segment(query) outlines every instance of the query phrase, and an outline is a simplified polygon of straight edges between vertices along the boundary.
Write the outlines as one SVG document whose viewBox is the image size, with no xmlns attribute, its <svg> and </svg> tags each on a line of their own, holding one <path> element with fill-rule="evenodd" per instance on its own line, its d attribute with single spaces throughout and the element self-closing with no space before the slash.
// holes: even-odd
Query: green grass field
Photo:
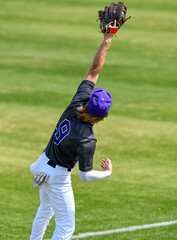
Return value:
<svg viewBox="0 0 177 240">
<path fill-rule="evenodd" d="M 78 165 L 72 173 L 72 181 L 76 205 L 76 229 L 75 234 L 113 229 L 125 227 L 177 220 L 177 70 L 177 43 L 176 20 L 177 2 L 173 0 L 159 0 L 145 1 L 137 0 L 132 1 L 127 0 L 128 15 L 132 15 L 132 19 L 123 26 L 118 33 L 118 39 L 114 39 L 96 87 L 105 87 L 112 93 L 113 103 L 109 118 L 95 126 L 94 130 L 98 140 L 94 161 L 94 169 L 100 169 L 100 162 L 103 157 L 111 157 L 113 164 L 113 177 L 98 182 L 82 183 L 78 174 Z M 32 175 L 29 170 L 29 166 L 38 158 L 48 142 L 60 115 L 69 103 L 77 88 L 84 77 L 103 38 L 102 34 L 98 34 L 99 25 L 96 21 L 97 11 L 112 2 L 101 0 L 69 0 L 61 2 L 56 0 L 0 0 L 0 7 L 0 157 L 0 212 L 0 240 L 22 240 L 29 239 L 31 228 L 39 203 L 38 190 L 32 189 Z M 88 238 L 90 240 L 177 240 L 177 225 Z M 51 238 L 55 225 L 53 218 L 46 231 L 44 239 Z"/>
</svg>

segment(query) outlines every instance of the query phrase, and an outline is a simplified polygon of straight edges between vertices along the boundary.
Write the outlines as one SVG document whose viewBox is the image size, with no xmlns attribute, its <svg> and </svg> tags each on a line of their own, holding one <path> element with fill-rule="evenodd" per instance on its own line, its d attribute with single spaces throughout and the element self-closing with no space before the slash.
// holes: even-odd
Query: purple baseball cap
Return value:
<svg viewBox="0 0 177 240">
<path fill-rule="evenodd" d="M 90 98 L 88 104 L 88 108 L 91 113 L 96 116 L 105 116 L 108 112 L 110 108 L 112 101 L 112 97 L 111 95 L 106 89 L 102 88 L 96 88 L 90 92 Z"/>
</svg>

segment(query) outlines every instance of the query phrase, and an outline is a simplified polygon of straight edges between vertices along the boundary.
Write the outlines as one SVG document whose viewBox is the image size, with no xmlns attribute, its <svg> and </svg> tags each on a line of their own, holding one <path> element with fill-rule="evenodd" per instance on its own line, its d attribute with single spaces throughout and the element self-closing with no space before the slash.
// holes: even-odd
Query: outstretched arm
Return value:
<svg viewBox="0 0 177 240">
<path fill-rule="evenodd" d="M 96 84 L 99 74 L 104 64 L 106 57 L 108 51 L 111 44 L 112 38 L 114 36 L 108 35 L 104 35 L 104 39 L 97 52 L 94 58 L 91 66 L 89 70 L 84 79 L 85 80 L 89 80 Z"/>
</svg>

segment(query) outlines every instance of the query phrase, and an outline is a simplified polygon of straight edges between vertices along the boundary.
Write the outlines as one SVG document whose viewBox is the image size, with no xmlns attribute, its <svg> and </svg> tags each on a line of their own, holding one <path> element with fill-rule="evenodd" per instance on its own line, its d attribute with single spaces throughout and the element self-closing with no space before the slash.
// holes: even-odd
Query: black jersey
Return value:
<svg viewBox="0 0 177 240">
<path fill-rule="evenodd" d="M 82 105 L 88 102 L 91 91 L 94 89 L 95 84 L 88 80 L 83 80 L 79 87 L 77 91 L 70 104 L 64 112 L 59 120 L 52 136 L 49 142 L 45 151 L 48 158 L 52 160 L 55 163 L 61 166 L 72 169 L 75 165 L 78 160 L 79 162 L 79 169 L 82 171 L 88 171 L 92 170 L 93 164 L 93 157 L 96 145 L 96 139 L 91 124 L 81 121 L 77 116 L 77 108 Z"/>
</svg>

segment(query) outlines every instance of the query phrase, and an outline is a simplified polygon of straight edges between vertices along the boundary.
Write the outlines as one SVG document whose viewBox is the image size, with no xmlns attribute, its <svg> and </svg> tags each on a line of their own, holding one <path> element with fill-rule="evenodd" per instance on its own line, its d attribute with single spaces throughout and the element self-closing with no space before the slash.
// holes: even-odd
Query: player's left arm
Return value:
<svg viewBox="0 0 177 240">
<path fill-rule="evenodd" d="M 84 79 L 85 80 L 89 80 L 96 84 L 99 74 L 105 62 L 106 57 L 112 41 L 112 35 L 106 35 L 105 33 L 104 38 L 104 39 L 97 52 L 94 58 L 91 66 L 89 70 Z"/>
</svg>

